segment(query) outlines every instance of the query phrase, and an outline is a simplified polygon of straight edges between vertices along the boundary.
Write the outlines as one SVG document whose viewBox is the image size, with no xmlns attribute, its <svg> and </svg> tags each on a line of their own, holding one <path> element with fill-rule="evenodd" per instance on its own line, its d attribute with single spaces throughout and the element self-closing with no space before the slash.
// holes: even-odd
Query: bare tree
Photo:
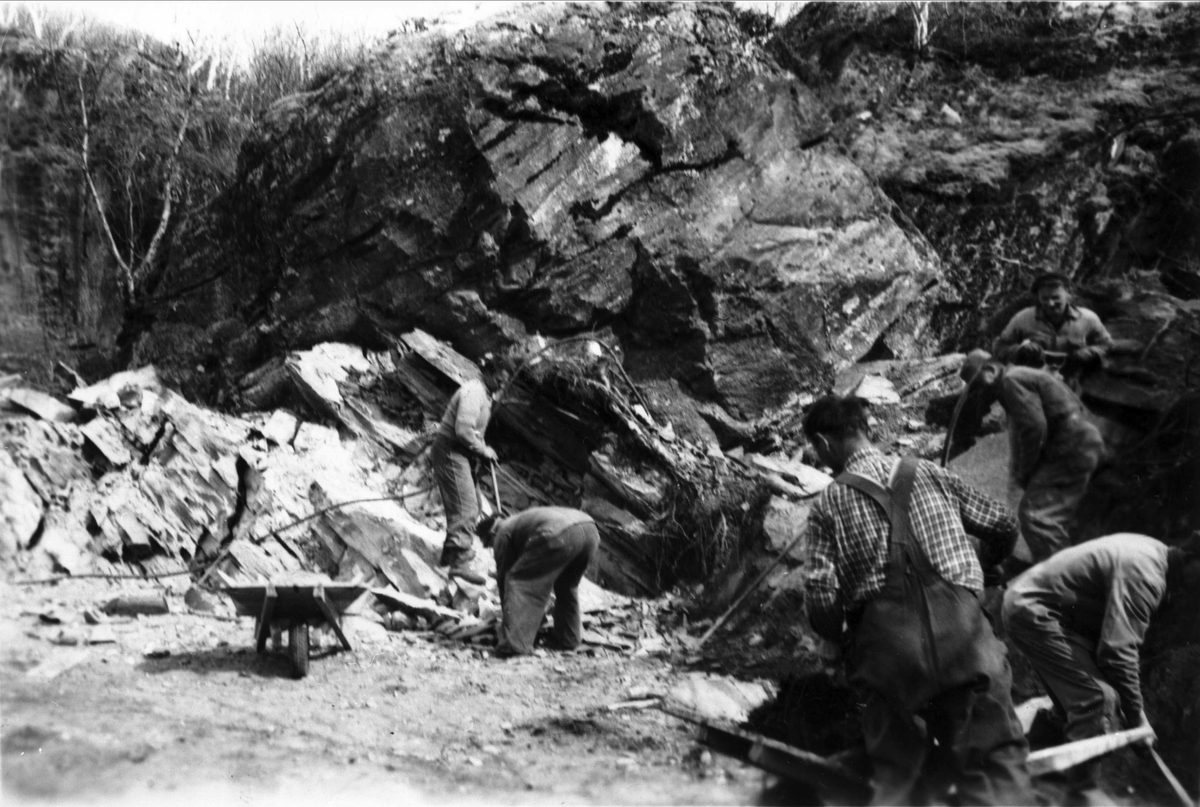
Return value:
<svg viewBox="0 0 1200 807">
<path fill-rule="evenodd" d="M 134 193 L 134 166 L 127 166 L 125 182 L 128 222 L 127 250 L 123 254 L 113 233 L 110 217 L 93 178 L 90 154 L 91 124 L 89 118 L 82 68 L 77 77 L 82 121 L 81 161 L 84 175 L 111 253 L 121 271 L 126 302 L 134 302 L 147 278 L 152 272 L 158 252 L 170 224 L 175 185 L 179 175 L 179 156 L 191 118 L 192 106 L 190 93 L 165 171 L 161 192 L 162 204 L 157 227 L 145 251 L 139 257 L 135 238 Z"/>
<path fill-rule="evenodd" d="M 919 57 L 923 58 L 928 55 L 929 50 L 931 33 L 929 21 L 930 11 L 930 2 L 926 0 L 909 0 L 906 4 L 912 16 L 914 25 L 913 44 L 914 50 Z"/>
</svg>

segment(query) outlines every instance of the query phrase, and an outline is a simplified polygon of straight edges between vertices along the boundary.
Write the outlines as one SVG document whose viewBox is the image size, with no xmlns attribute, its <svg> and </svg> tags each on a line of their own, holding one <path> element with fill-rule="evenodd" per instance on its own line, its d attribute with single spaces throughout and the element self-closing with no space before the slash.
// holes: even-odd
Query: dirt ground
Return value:
<svg viewBox="0 0 1200 807">
<path fill-rule="evenodd" d="M 365 620 L 351 620 L 353 652 L 333 651 L 333 636 L 316 636 L 310 675 L 295 681 L 283 649 L 260 656 L 253 649 L 253 619 L 180 613 L 111 620 L 114 643 L 63 645 L 89 632 L 81 614 L 124 591 L 116 583 L 76 579 L 51 586 L 4 585 L 0 614 L 0 665 L 3 796 L 4 803 L 159 803 L 166 796 L 172 804 L 330 804 L 392 801 L 445 804 L 753 804 L 774 780 L 755 768 L 703 751 L 694 726 L 655 709 L 608 711 L 640 687 L 661 693 L 677 674 L 664 658 L 623 656 L 597 648 L 596 655 L 554 653 L 508 661 L 493 659 L 489 650 L 453 642 L 435 633 L 391 632 Z M 52 613 L 64 621 L 49 625 L 41 615 Z"/>
</svg>

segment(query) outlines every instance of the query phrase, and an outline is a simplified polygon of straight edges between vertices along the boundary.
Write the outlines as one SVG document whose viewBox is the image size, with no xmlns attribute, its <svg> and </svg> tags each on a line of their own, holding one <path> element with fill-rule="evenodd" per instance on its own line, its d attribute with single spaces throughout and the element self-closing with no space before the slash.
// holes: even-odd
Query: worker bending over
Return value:
<svg viewBox="0 0 1200 807">
<path fill-rule="evenodd" d="M 578 596 L 578 586 L 599 545 L 599 534 L 594 520 L 583 511 L 562 507 L 534 507 L 500 520 L 491 517 L 480 523 L 479 534 L 484 546 L 493 546 L 502 608 L 502 618 L 498 634 L 497 656 L 523 655 L 531 652 L 552 592 L 555 596 L 554 623 L 550 644 L 557 649 L 576 649 L 582 639 L 582 616 Z"/>
<path fill-rule="evenodd" d="M 868 753 L 873 765 L 874 804 L 922 804 L 947 796 L 937 791 L 935 768 L 949 768 L 957 804 L 1032 804 L 1026 760 L 1028 746 L 1011 702 L 1011 673 L 1004 645 L 997 639 L 977 600 L 985 575 L 967 533 L 977 536 L 984 562 L 990 568 L 1010 554 L 1017 536 L 1017 522 L 1006 506 L 977 491 L 950 472 L 928 461 L 909 460 L 899 466 L 869 443 L 865 400 L 827 396 L 814 403 L 804 418 L 803 430 L 823 463 L 840 476 L 821 493 L 809 517 L 806 607 L 815 632 L 844 646 L 847 677 L 865 698 L 861 720 Z M 924 555 L 926 589 L 948 594 L 928 611 L 893 593 L 905 575 L 890 551 L 894 536 L 887 502 L 900 502 L 909 483 L 906 533 Z M 902 674 L 897 658 L 913 659 L 913 646 L 927 648 L 916 656 L 925 662 L 906 663 Z M 937 631 L 900 630 L 900 625 L 938 626 Z"/>
<path fill-rule="evenodd" d="M 993 353 L 1003 362 L 1042 368 L 1050 357 L 1061 364 L 1062 375 L 1071 386 L 1080 375 L 1100 366 L 1114 341 L 1097 315 L 1091 310 L 1071 304 L 1070 280 L 1062 274 L 1047 272 L 1034 279 L 1031 290 L 1036 300 L 1036 305 L 1021 310 L 1011 320 L 993 344 Z"/>
<path fill-rule="evenodd" d="M 1151 620 L 1179 587 L 1183 566 L 1193 557 L 1194 549 L 1171 548 L 1150 536 L 1121 532 L 1066 548 L 1012 580 L 1003 597 L 1002 620 L 1012 642 L 1029 659 L 1054 703 L 1055 716 L 1069 742 L 1148 723 L 1140 684 L 1139 653 Z M 1078 774 L 1074 785 L 1082 790 L 1096 786 L 1094 765 Z"/>
<path fill-rule="evenodd" d="M 1071 544 L 1070 529 L 1091 477 L 1104 453 L 1104 441 L 1097 427 L 1087 419 L 1084 406 L 1077 395 L 1060 380 L 1047 371 L 1017 366 L 1004 367 L 985 351 L 976 350 L 967 355 L 960 374 L 962 379 L 990 398 L 998 398 L 1007 415 L 1011 447 L 1011 474 L 1014 482 L 1025 490 L 1017 510 L 1021 531 L 1036 563 Z"/>
</svg>

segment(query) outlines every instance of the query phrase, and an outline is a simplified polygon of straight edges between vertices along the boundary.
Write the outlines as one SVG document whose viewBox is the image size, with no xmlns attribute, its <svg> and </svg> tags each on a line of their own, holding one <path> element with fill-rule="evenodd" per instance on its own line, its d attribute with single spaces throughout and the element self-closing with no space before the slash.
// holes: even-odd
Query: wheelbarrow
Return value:
<svg viewBox="0 0 1200 807">
<path fill-rule="evenodd" d="M 307 675 L 309 667 L 309 626 L 329 623 L 345 650 L 353 649 L 341 627 L 341 615 L 349 605 L 365 593 L 367 588 L 359 584 L 325 582 L 312 584 L 268 583 L 260 585 L 227 586 L 224 590 L 234 602 L 240 614 L 256 616 L 255 635 L 257 653 L 264 653 L 273 626 L 278 625 L 288 629 L 288 654 L 296 678 L 302 678 Z"/>
</svg>

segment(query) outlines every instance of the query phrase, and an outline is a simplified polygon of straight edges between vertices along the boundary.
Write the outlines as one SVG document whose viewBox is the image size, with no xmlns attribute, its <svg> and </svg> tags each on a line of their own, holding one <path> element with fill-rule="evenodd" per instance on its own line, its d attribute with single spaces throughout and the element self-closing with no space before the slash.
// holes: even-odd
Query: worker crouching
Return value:
<svg viewBox="0 0 1200 807">
<path fill-rule="evenodd" d="M 1004 596 L 1002 618 L 1012 643 L 1029 659 L 1054 703 L 1055 721 L 1062 725 L 1065 739 L 1074 741 L 1148 723 L 1140 683 L 1140 650 L 1152 619 L 1179 586 L 1184 566 L 1194 557 L 1195 549 L 1172 548 L 1149 536 L 1122 532 L 1068 547 L 1023 573 L 1009 584 Z M 1082 766 L 1074 775 L 1073 787 L 1084 791 L 1095 786 L 1095 764 Z"/>
<path fill-rule="evenodd" d="M 535 507 L 503 519 L 488 518 L 480 523 L 477 532 L 484 546 L 493 546 L 502 610 L 496 655 L 503 657 L 531 653 L 552 592 L 555 597 L 554 624 L 549 643 L 556 649 L 576 649 L 582 641 L 582 616 L 577 589 L 599 545 L 599 534 L 594 520 L 583 511 L 562 507 Z"/>
</svg>

